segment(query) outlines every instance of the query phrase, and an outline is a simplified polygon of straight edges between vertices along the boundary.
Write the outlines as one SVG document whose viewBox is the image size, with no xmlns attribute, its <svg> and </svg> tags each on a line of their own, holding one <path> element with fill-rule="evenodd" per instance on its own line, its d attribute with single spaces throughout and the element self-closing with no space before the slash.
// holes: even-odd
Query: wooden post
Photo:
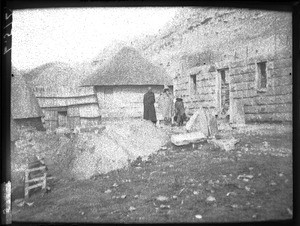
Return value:
<svg viewBox="0 0 300 226">
<path fill-rule="evenodd" d="M 25 169 L 25 193 L 24 198 L 27 199 L 28 199 L 29 195 L 29 184 L 28 179 L 29 173 L 27 169 Z"/>
</svg>

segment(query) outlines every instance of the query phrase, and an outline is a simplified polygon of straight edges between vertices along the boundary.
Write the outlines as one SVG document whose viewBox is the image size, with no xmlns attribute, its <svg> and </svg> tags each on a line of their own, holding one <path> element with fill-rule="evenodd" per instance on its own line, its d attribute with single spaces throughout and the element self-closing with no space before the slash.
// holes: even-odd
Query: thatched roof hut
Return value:
<svg viewBox="0 0 300 226">
<path fill-rule="evenodd" d="M 38 128 L 36 129 L 42 128 L 41 118 L 43 115 L 42 111 L 34 94 L 32 89 L 28 85 L 23 76 L 17 69 L 13 67 L 12 72 L 13 75 L 11 79 L 11 115 L 17 124 L 28 125 L 32 126 Z"/>
<path fill-rule="evenodd" d="M 99 86 L 134 85 L 171 85 L 172 81 L 164 69 L 156 66 L 144 58 L 142 56 L 138 51 L 133 48 L 128 47 L 124 47 L 107 63 L 104 66 L 97 70 L 89 77 L 82 82 L 82 86 Z"/>
<path fill-rule="evenodd" d="M 164 85 L 172 86 L 172 80 L 164 69 L 156 66 L 146 59 L 135 49 L 128 47 L 124 47 L 104 65 L 98 69 L 82 82 L 82 86 L 88 87 L 93 86 L 96 93 L 101 112 L 102 118 L 112 119 L 113 118 L 142 117 L 143 105 L 143 95 L 146 91 L 148 86 L 151 86 L 157 95 L 163 90 Z"/>
<path fill-rule="evenodd" d="M 22 75 L 14 68 L 12 70 L 13 77 L 12 75 L 11 84 L 11 111 L 13 119 L 19 119 L 34 118 L 43 116 L 42 111 L 34 94 L 32 89 L 30 88 Z"/>
<path fill-rule="evenodd" d="M 58 127 L 68 127 L 73 128 L 82 125 L 95 124 L 99 123 L 101 117 L 97 100 L 93 87 L 79 87 L 80 81 L 90 73 L 93 69 L 93 67 L 86 64 L 79 64 L 75 66 L 71 66 L 67 64 L 58 62 L 46 64 L 32 70 L 25 75 L 34 90 L 34 93 L 42 110 L 45 115 L 45 127 L 48 129 L 54 129 Z"/>
</svg>

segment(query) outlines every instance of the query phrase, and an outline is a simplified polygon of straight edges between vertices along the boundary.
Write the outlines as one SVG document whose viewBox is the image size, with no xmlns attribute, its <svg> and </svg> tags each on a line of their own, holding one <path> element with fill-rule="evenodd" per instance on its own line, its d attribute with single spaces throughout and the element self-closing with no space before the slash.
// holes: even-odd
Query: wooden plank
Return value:
<svg viewBox="0 0 300 226">
<path fill-rule="evenodd" d="M 98 117 L 100 116 L 100 112 L 99 107 L 97 104 L 92 104 L 94 105 L 84 105 L 79 107 L 79 109 L 80 117 L 84 117 L 91 118 Z"/>
<path fill-rule="evenodd" d="M 26 182 L 27 183 L 35 182 L 40 181 L 44 181 L 44 176 L 41 177 L 37 178 L 35 178 L 31 179 Z"/>
<path fill-rule="evenodd" d="M 46 166 L 41 166 L 41 167 L 30 169 L 26 169 L 26 172 L 30 173 L 31 172 L 42 170 L 45 170 L 46 168 Z"/>
</svg>

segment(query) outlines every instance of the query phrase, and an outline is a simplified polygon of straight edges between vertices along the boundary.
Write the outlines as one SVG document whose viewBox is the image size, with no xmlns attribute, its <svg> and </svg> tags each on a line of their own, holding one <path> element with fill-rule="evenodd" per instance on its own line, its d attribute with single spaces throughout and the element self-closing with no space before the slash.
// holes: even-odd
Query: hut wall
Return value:
<svg viewBox="0 0 300 226">
<path fill-rule="evenodd" d="M 123 118 L 143 117 L 143 96 L 146 92 L 148 86 L 131 86 L 107 86 L 103 87 L 97 86 L 96 91 L 98 101 L 100 108 L 100 113 L 103 118 Z M 151 86 L 157 99 L 164 86 L 157 85 L 155 86 Z"/>
<path fill-rule="evenodd" d="M 201 105 L 220 113 L 220 70 L 225 69 L 229 85 L 229 103 L 236 101 L 240 101 L 244 104 L 245 118 L 247 122 L 286 121 L 292 121 L 292 37 L 291 26 L 289 16 L 287 16 L 284 24 L 280 25 L 276 24 L 277 28 L 273 32 L 257 37 L 253 38 L 241 43 L 227 43 L 217 46 L 210 46 L 210 54 L 206 51 L 201 50 L 199 54 L 190 54 L 181 58 L 181 72 L 176 79 L 175 89 L 176 94 L 183 97 L 188 114 L 193 114 Z M 261 65 L 265 64 L 266 80 L 262 79 Z M 229 112 L 231 116 L 233 113 L 230 105 Z M 196 92 L 192 92 L 195 90 L 194 81 L 196 81 Z M 266 86 L 261 85 L 266 81 Z"/>
<path fill-rule="evenodd" d="M 40 131 L 44 131 L 45 129 L 42 122 L 41 117 L 37 117 L 33 118 L 18 119 L 14 119 L 15 124 L 16 122 L 17 127 L 21 128 L 28 127 L 32 127 Z"/>
<path fill-rule="evenodd" d="M 100 117 L 99 104 L 98 106 L 97 96 L 95 95 L 93 87 L 81 87 L 77 88 L 61 88 L 56 90 L 50 89 L 36 89 L 35 92 L 40 105 L 42 107 L 45 117 L 44 117 L 46 129 L 47 128 L 52 130 L 60 126 L 66 126 L 73 129 L 77 126 L 93 124 L 98 123 Z"/>
</svg>

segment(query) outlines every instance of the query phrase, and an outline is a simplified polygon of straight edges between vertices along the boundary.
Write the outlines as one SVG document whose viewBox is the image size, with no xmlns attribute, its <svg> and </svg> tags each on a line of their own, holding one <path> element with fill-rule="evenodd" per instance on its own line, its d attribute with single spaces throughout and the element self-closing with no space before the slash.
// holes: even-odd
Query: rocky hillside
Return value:
<svg viewBox="0 0 300 226">
<path fill-rule="evenodd" d="M 279 31 L 279 27 L 287 30 L 285 31 L 291 33 L 291 14 L 280 12 L 256 10 L 229 8 L 181 8 L 171 22 L 155 37 L 148 37 L 133 44 L 145 52 L 143 53 L 154 62 L 163 66 L 167 69 L 171 76 L 175 76 L 179 69 L 179 60 L 183 55 L 190 54 L 197 52 L 207 51 L 211 48 L 220 49 L 226 54 L 226 50 L 231 50 L 233 45 L 236 49 L 243 45 L 246 41 L 260 37 L 268 38 L 273 34 Z"/>
<path fill-rule="evenodd" d="M 138 50 L 143 56 L 151 61 L 155 65 L 164 67 L 171 77 L 175 77 L 180 71 L 180 59 L 185 55 L 202 52 L 208 52 L 212 49 L 217 50 L 219 55 L 224 55 L 228 54 L 234 50 L 238 51 L 247 42 L 258 37 L 264 39 L 271 38 L 274 33 L 283 32 L 279 29 L 285 29 L 284 32 L 292 34 L 291 25 L 292 18 L 291 14 L 271 11 L 254 10 L 231 8 L 213 8 L 181 7 L 173 19 L 155 35 L 149 35 L 125 42 L 116 43 L 103 49 L 89 62 L 85 62 L 75 65 L 63 65 L 58 62 L 43 65 L 27 73 L 27 78 L 32 81 L 39 74 L 41 79 L 40 82 L 55 72 L 55 74 L 62 72 L 61 79 L 67 84 L 75 84 L 106 63 L 124 46 L 132 47 Z M 68 78 L 73 81 L 68 82 Z"/>
</svg>

